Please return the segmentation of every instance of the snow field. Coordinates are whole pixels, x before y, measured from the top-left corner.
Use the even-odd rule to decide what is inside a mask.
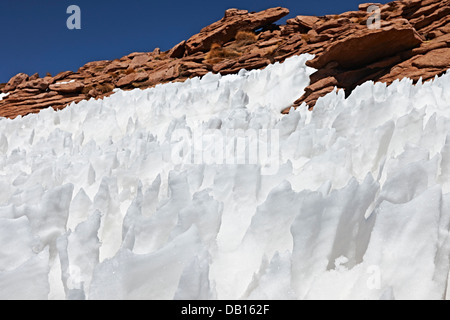
[[[450,73],[431,82],[414,84],[409,80],[397,81],[387,88],[384,84],[367,82],[345,99],[342,92],[333,92],[318,101],[312,113],[304,107],[283,116],[279,112],[301,96],[313,70],[304,65],[311,55],[302,55],[268,67],[231,76],[211,75],[145,90],[119,91],[101,101],[84,101],[58,112],[47,109],[38,114],[12,120],[0,119],[0,299],[376,299],[445,299],[449,269],[450,175]],[[277,132],[279,161],[276,174],[265,174],[259,164],[175,163],[173,151],[183,143],[176,134],[180,130],[194,134],[209,129],[225,133],[232,130]],[[182,152],[176,155],[185,160],[193,155]]]

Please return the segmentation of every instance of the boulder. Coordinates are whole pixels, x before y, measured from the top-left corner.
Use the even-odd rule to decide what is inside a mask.
[[[326,87],[333,87],[338,85],[338,82],[336,78],[332,76],[330,76],[325,78],[324,78],[307,87],[305,90],[305,92],[309,92],[318,91]]]
[[[307,62],[308,66],[318,69],[322,68],[330,62],[335,61],[343,68],[354,69],[384,58],[418,46],[422,43],[421,37],[414,28],[409,25],[401,24],[394,24],[389,27],[378,29],[371,29],[363,30],[333,43],[319,56]]]
[[[281,40],[276,38],[275,38],[264,41],[257,43],[257,46],[261,48],[263,47],[267,47],[279,44]]]
[[[84,87],[84,84],[78,81],[75,81],[71,82],[62,82],[53,84],[49,86],[49,90],[55,91],[62,94],[72,94],[81,92]]]
[[[170,66],[169,65],[165,74],[165,78],[168,80],[171,80],[178,77],[180,74],[180,66],[178,62],[174,63],[173,62]]]
[[[315,16],[308,16],[300,15],[286,21],[286,22],[289,26],[289,24],[298,25],[304,29],[307,30],[313,29],[316,23],[320,21],[320,18],[319,18]]]
[[[189,55],[200,51],[207,52],[213,43],[224,43],[233,39],[239,30],[254,30],[277,21],[289,13],[288,9],[278,7],[251,14],[244,10],[230,9],[225,12],[224,18],[201,30],[199,34],[192,36],[186,43],[186,48]]]
[[[32,80],[27,82],[23,82],[22,84],[18,86],[18,88],[23,89],[34,89],[40,91],[44,91],[49,87],[49,83],[44,79],[35,79],[37,80]]]
[[[26,81],[28,81],[29,77],[27,74],[23,73],[19,73],[11,78],[7,83],[3,89],[3,92],[7,92],[15,90],[19,85]]]

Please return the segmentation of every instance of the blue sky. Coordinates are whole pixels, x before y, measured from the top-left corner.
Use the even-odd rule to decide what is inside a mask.
[[[229,8],[235,8],[258,11],[273,7],[280,6],[288,8],[291,12],[288,18],[301,14],[312,15],[336,14],[351,10],[357,10],[358,4],[365,1],[349,0],[338,1],[328,0],[314,0],[310,1],[292,0],[235,0],[219,1],[215,0],[203,1],[199,0],[179,1],[128,0],[124,1],[112,0],[39,0],[0,0],[0,28],[1,32],[0,59],[0,82],[6,82],[14,75],[22,71],[30,75],[37,72],[44,77],[47,71],[53,75],[66,70],[76,71],[79,67],[90,61],[115,59],[136,51],[151,51],[156,47],[167,50],[183,40],[200,31],[200,29],[223,17],[224,11]],[[70,5],[78,5],[81,10],[81,30],[69,30],[66,26],[66,22],[70,15],[65,12]]]

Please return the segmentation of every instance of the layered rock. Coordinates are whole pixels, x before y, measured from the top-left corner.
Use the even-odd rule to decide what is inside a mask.
[[[42,78],[37,74],[30,76],[20,73],[12,78],[5,84],[0,84],[0,92],[9,94],[0,101],[0,116],[12,118],[41,110],[50,106],[58,110],[73,102],[93,98],[102,98],[111,94],[116,87],[126,90],[137,88],[147,88],[164,83],[202,76],[209,72],[228,74],[236,73],[243,68],[248,70],[261,68],[294,55],[309,53],[317,55],[307,64],[317,70],[311,77],[311,82],[301,97],[290,106],[284,106],[284,112],[305,102],[311,109],[318,99],[336,88],[345,90],[347,96],[358,85],[368,80],[381,81],[389,84],[398,79],[409,77],[415,81],[431,79],[450,68],[450,2],[441,0],[408,0],[379,5],[381,21],[379,29],[372,29],[367,26],[371,13],[366,11],[372,3],[359,4],[358,10],[320,17],[300,15],[288,20],[285,25],[275,25],[276,21],[290,13],[286,8],[274,8],[255,13],[236,9],[228,9],[222,19],[202,29],[200,33],[164,52],[157,48],[151,52],[135,52],[119,59],[90,62],[75,71],[64,71],[55,76],[48,75]],[[238,35],[242,30],[251,34],[246,38]]]
[[[381,16],[380,29],[370,29],[365,25],[368,18],[368,13],[363,19],[354,17],[349,21],[344,28],[333,30],[333,40],[324,43],[324,49],[314,59],[307,62],[308,65],[318,69],[311,77],[310,86],[306,88],[305,94],[293,104],[294,108],[305,102],[312,109],[318,98],[334,90],[335,87],[345,90],[346,95],[350,94],[355,87],[369,80],[383,82],[389,84],[395,80],[407,77],[416,82],[420,79],[426,81],[444,73],[450,66],[450,59],[448,52],[450,45],[450,20],[447,15],[449,8],[449,1],[425,0],[413,0],[411,1],[396,1],[383,5],[379,5]],[[316,23],[312,28],[320,37],[324,31],[320,23]],[[360,12],[364,12],[372,3],[359,5]],[[343,13],[341,17],[350,16],[354,13]],[[355,27],[351,22],[360,22]],[[286,108],[283,112],[288,112],[290,108]]]
[[[234,38],[238,31],[245,30],[250,31],[272,24],[288,14],[290,10],[279,7],[277,8],[273,8],[257,13],[250,13],[246,10],[230,9],[226,11],[223,19],[214,23],[207,27],[201,30],[199,34],[195,35],[188,40],[185,45],[187,52],[191,54],[196,52],[209,50],[213,43],[224,43],[228,42]]]

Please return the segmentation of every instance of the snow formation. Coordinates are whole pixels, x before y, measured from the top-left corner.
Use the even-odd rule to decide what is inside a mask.
[[[10,94],[8,93],[0,93],[0,100],[1,100]]]
[[[318,101],[312,113],[302,107],[282,117],[280,111],[301,95],[313,70],[304,65],[311,55],[301,55],[263,69],[226,76],[209,74],[204,77],[144,90],[120,91],[101,101],[84,101],[58,112],[48,109],[38,114],[12,120],[0,119],[0,299],[375,299],[446,299],[450,251],[450,73],[427,83],[413,85],[411,80],[396,81],[389,87],[379,83],[366,82],[345,99],[342,92],[333,92]],[[272,156],[256,162],[249,161],[255,145],[264,150],[263,141]],[[219,141],[223,143],[224,156],[230,155],[224,163],[212,159]]]

